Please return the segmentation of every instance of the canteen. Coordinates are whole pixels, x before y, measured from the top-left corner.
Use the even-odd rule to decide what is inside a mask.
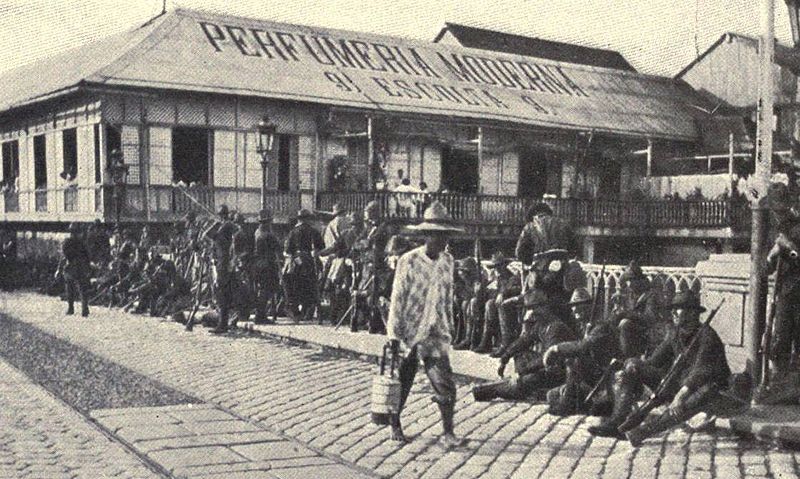
[[[380,365],[379,373],[373,378],[371,400],[371,417],[374,424],[383,426],[391,423],[392,415],[397,414],[399,409],[401,394],[401,385],[396,373],[397,354],[390,349],[390,343],[384,344]],[[386,367],[387,353],[391,355],[389,368],[387,373]]]

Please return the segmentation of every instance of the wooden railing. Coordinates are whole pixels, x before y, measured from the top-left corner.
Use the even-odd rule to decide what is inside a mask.
[[[47,212],[48,208],[48,190],[37,190],[34,192],[35,210],[37,212]]]
[[[556,215],[566,219],[576,226],[617,227],[643,229],[666,228],[739,228],[746,227],[749,216],[748,204],[722,200],[694,201],[687,200],[641,201],[590,199],[557,198],[544,200],[551,207]],[[525,213],[534,201],[533,199],[488,195],[468,195],[449,193],[401,193],[380,191],[376,192],[322,192],[318,194],[318,209],[330,211],[337,202],[348,211],[362,210],[370,201],[378,202],[382,217],[408,217],[414,219],[421,218],[425,206],[435,199],[442,202],[455,220],[465,224],[523,225],[525,221]]]
[[[68,187],[63,190],[63,203],[65,212],[78,212],[78,187]]]
[[[4,211],[7,213],[19,213],[19,192],[15,191],[5,191],[3,197],[4,195]]]

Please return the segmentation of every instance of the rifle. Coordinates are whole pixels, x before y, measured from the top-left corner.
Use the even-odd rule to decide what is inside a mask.
[[[605,369],[603,374],[596,384],[583,401],[587,403],[591,402],[594,397],[605,385],[614,373],[622,363],[619,359],[613,358],[609,364]]]
[[[595,289],[594,297],[592,299],[592,306],[590,311],[589,320],[590,323],[593,323],[597,309],[598,303],[598,299],[601,292],[604,292],[605,288],[604,272],[606,268],[605,259],[604,259],[598,279],[597,286]]]
[[[667,388],[671,386],[673,380],[676,375],[687,367],[688,354],[694,347],[704,328],[710,327],[710,323],[721,308],[727,298],[723,298],[715,309],[711,311],[707,318],[695,334],[690,343],[677,357],[666,374],[648,400],[630,414],[622,424],[618,428],[619,432],[624,433],[632,429],[641,423],[649,414],[653,409],[659,405]]]
[[[769,386],[769,357],[771,352],[772,332],[775,317],[777,309],[777,304],[779,292],[782,286],[783,275],[781,273],[782,261],[780,255],[777,260],[776,275],[772,302],[763,333],[759,352],[761,356],[761,380],[762,386]]]

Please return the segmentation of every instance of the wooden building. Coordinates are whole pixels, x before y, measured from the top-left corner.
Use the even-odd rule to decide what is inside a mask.
[[[539,57],[467,48],[463,46],[295,25],[188,10],[176,10],[157,17],[136,29],[18,69],[0,78],[0,134],[3,188],[0,213],[5,228],[17,230],[62,230],[68,221],[114,221],[118,212],[123,223],[168,222],[201,205],[212,210],[222,204],[254,216],[260,207],[261,159],[256,150],[256,124],[266,116],[277,126],[277,139],[267,167],[266,195],[279,221],[289,221],[300,207],[329,210],[335,202],[354,210],[375,199],[381,202],[383,215],[418,216],[425,199],[441,199],[472,236],[514,238],[522,225],[526,208],[542,196],[573,223],[585,240],[585,258],[592,259],[597,245],[651,243],[654,237],[695,241],[727,239],[738,234],[736,206],[729,201],[681,202],[645,201],[633,195],[660,159],[695,152],[703,138],[692,106],[699,100],[689,87],[672,79],[645,75],[626,69],[584,65]],[[110,152],[118,148],[129,171],[125,186],[114,186],[110,172]],[[414,184],[427,183],[427,194],[390,192],[400,169]]]

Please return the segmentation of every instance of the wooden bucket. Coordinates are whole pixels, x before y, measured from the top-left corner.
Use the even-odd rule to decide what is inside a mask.
[[[388,374],[386,374],[386,357],[390,347],[388,343],[384,346],[380,366],[380,371],[373,379],[372,385],[371,404],[371,414],[372,422],[377,425],[389,425],[391,422],[391,417],[399,412],[399,408],[401,395],[401,385],[399,379],[395,376],[396,354],[392,352]]]

